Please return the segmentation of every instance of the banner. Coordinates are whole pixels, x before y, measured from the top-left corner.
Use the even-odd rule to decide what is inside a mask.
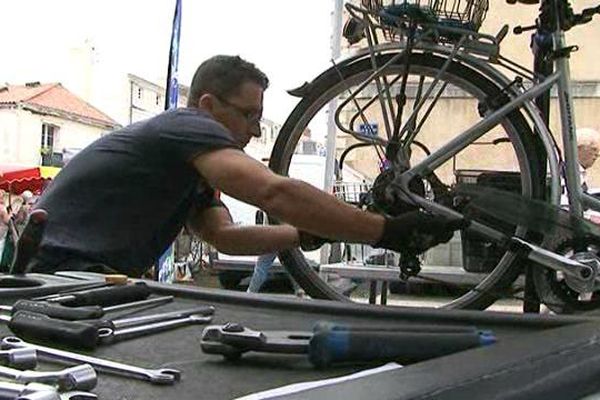
[[[176,0],[169,55],[168,72],[167,76],[165,102],[165,110],[177,108],[178,102],[178,70],[179,50],[181,19],[182,0]],[[174,248],[172,243],[165,252],[159,259],[157,263],[157,269],[156,278],[159,282],[172,283],[175,279]]]

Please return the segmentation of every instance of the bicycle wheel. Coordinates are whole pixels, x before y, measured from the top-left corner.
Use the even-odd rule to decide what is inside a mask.
[[[407,69],[404,56],[393,59],[398,53],[376,54],[375,65],[387,66],[376,75],[380,82],[386,82],[396,100],[405,94],[407,113],[424,98],[418,120],[411,122],[418,132],[414,138],[411,165],[428,153],[438,149],[454,136],[481,119],[482,105],[489,104],[502,97],[502,87],[464,62],[451,61],[445,69],[446,58],[427,52],[411,53],[406,84],[400,84]],[[270,168],[277,173],[300,179],[308,179],[294,173],[301,157],[305,131],[314,127],[333,99],[340,102],[339,119],[348,121],[363,121],[362,131],[372,131],[385,125],[382,115],[387,100],[369,79],[373,79],[373,60],[367,58],[329,69],[317,77],[308,87],[299,103],[282,126],[270,158]],[[515,110],[506,116],[501,123],[434,171],[430,179],[421,181],[416,188],[420,195],[441,185],[448,189],[471,179],[491,182],[502,187],[502,178],[524,195],[539,198],[544,189],[538,172],[538,158],[534,150],[536,138],[521,111]],[[447,259],[448,244],[429,250],[424,257],[425,267],[413,281],[440,282],[440,277],[449,276],[450,295],[441,300],[443,307],[483,309],[492,303],[515,281],[521,270],[515,254],[500,248],[494,248],[494,244],[465,234],[463,239],[451,241],[450,246],[462,247],[462,257],[449,263],[435,261],[440,254]],[[361,268],[331,274],[319,273],[299,249],[280,253],[280,259],[295,279],[312,298],[365,301],[363,292],[338,289],[330,278],[349,276],[354,286],[364,284],[354,272]],[[339,126],[336,138],[336,158],[344,160],[338,167],[354,176],[354,187],[367,186],[374,181],[382,179],[379,160],[373,146],[358,143],[349,135],[340,133]],[[376,264],[377,254],[369,254],[372,249],[343,244],[336,261],[344,260],[345,264],[365,267],[365,262]],[[359,190],[352,198],[371,195],[366,190]],[[515,234],[526,235],[524,229],[517,226]],[[477,258],[477,248],[489,254]],[[343,103],[350,95],[358,101]],[[359,108],[367,118],[357,117]],[[412,305],[401,299],[396,304]],[[454,265],[450,275],[446,264]],[[310,180],[313,184],[319,180],[312,176]],[[332,253],[320,259],[331,259]],[[443,202],[443,195],[434,201]],[[338,192],[345,193],[343,184]],[[435,264],[444,264],[437,269]]]

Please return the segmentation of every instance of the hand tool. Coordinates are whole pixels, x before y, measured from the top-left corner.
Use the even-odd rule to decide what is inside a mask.
[[[87,363],[99,371],[120,375],[127,376],[157,384],[172,384],[180,379],[180,371],[173,369],[148,369],[80,354],[28,343],[16,337],[4,337],[1,342],[1,348],[30,348],[36,350],[39,357],[49,361],[54,361],[69,364],[76,364]]]
[[[26,385],[17,383],[7,382],[0,382],[0,400],[60,400],[60,396],[55,388],[47,385],[32,383]]]
[[[36,342],[51,343],[73,348],[93,350],[100,344],[107,344],[119,341],[161,332],[179,327],[184,325],[200,323],[209,323],[213,317],[190,315],[185,317],[177,318],[177,312],[165,313],[120,321],[96,320],[88,322],[80,321],[69,321],[51,318],[46,315],[24,311],[19,311],[11,317],[0,315],[0,321],[6,321],[10,330],[20,337]],[[211,312],[210,308],[201,307],[200,312]],[[118,325],[128,327],[121,329],[115,329]]]
[[[34,349],[9,349],[7,350],[0,350],[0,363],[7,366],[14,368],[21,369],[34,369],[37,365],[37,355]]]
[[[41,209],[36,209],[31,212],[24,228],[16,243],[15,250],[15,254],[10,269],[10,274],[24,274],[26,271],[28,266],[32,259],[38,251],[48,219],[48,215],[46,211]]]
[[[183,318],[193,315],[209,316],[214,314],[214,306],[200,306],[194,308],[174,311],[156,314],[146,315],[135,317],[116,319],[118,320],[87,320],[81,321],[103,328],[118,329],[151,324],[159,322]]]
[[[57,302],[63,305],[72,307],[79,306],[88,306],[92,305],[107,306],[112,306],[146,299],[150,296],[151,291],[144,282],[138,282],[134,285],[112,286],[97,288],[72,293],[46,299],[49,302]]]
[[[173,329],[182,326],[193,324],[204,324],[208,323],[212,320],[212,316],[207,316],[189,315],[189,316],[145,325],[135,326],[127,328],[114,330],[114,329],[107,327],[98,328],[98,342],[101,344],[108,344],[137,337],[149,335]]]
[[[317,367],[326,367],[334,363],[382,361],[397,361],[405,363],[420,361],[476,347],[495,343],[495,338],[491,332],[467,327],[452,327],[445,331],[440,327],[422,327],[420,331],[409,327],[385,328],[377,331],[370,328],[349,327],[332,323],[317,323],[312,332],[274,331],[256,331],[235,323],[230,323],[223,325],[206,327],[201,337],[201,347],[204,352],[211,354],[220,354],[230,360],[238,359],[244,353],[250,351],[293,354],[308,354],[310,362]]]
[[[97,383],[97,376],[95,371],[88,363],[64,369],[60,371],[43,371],[21,370],[0,366],[0,377],[9,379],[21,383],[42,383],[50,385],[57,386],[60,391],[82,390],[84,391],[93,389]]]
[[[24,384],[8,382],[0,382],[0,400],[97,400],[97,396],[92,393],[80,391],[76,391],[60,393],[53,387],[48,385],[35,383]]]
[[[48,317],[66,320],[77,320],[98,319],[103,317],[106,313],[113,312],[122,311],[134,308],[146,308],[152,306],[161,305],[173,300],[173,296],[164,296],[150,299],[121,304],[109,307],[104,307],[91,305],[87,306],[71,307],[65,306],[59,303],[53,303],[42,301],[36,301],[24,299],[16,301],[12,306],[0,305],[0,310],[10,311],[13,316],[17,311],[27,311],[47,315]]]
[[[80,391],[71,391],[67,392],[59,393],[60,399],[61,400],[98,400],[98,396],[95,394],[90,392]],[[37,400],[35,399],[28,399],[31,400]]]
[[[113,286],[113,284],[110,284],[103,281],[91,281],[93,282],[88,282],[73,286],[63,290],[59,290],[58,292],[32,298],[31,300],[40,301],[73,293],[74,292],[79,292],[87,290],[99,288]]]

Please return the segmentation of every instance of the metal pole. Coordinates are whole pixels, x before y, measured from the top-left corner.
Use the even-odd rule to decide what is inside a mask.
[[[336,158],[336,137],[335,112],[338,104],[337,99],[333,99],[329,104],[328,109],[326,147],[326,156],[324,180],[324,190],[329,193],[333,192],[334,175]],[[339,58],[341,51],[342,27],[342,16],[343,0],[332,0],[334,7],[332,14],[331,51],[331,56],[333,60]],[[320,259],[322,264],[327,262],[330,245],[322,246]]]
[[[338,102],[336,98],[329,103],[328,109],[326,148],[326,164],[324,180],[324,189],[329,192],[332,192],[334,177],[336,150],[335,146],[336,140],[335,112]],[[336,59],[340,56],[341,50],[341,36],[342,14],[343,0],[333,0],[334,4],[334,9],[332,15],[331,53],[332,59]]]

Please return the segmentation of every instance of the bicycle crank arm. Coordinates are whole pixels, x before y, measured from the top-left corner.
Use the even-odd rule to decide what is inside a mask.
[[[596,271],[594,268],[558,254],[544,249],[517,237],[512,237],[510,240],[511,244],[516,247],[519,251],[523,251],[527,252],[527,258],[544,266],[563,273],[575,279],[580,282],[582,291],[589,292],[593,291],[596,278]]]

